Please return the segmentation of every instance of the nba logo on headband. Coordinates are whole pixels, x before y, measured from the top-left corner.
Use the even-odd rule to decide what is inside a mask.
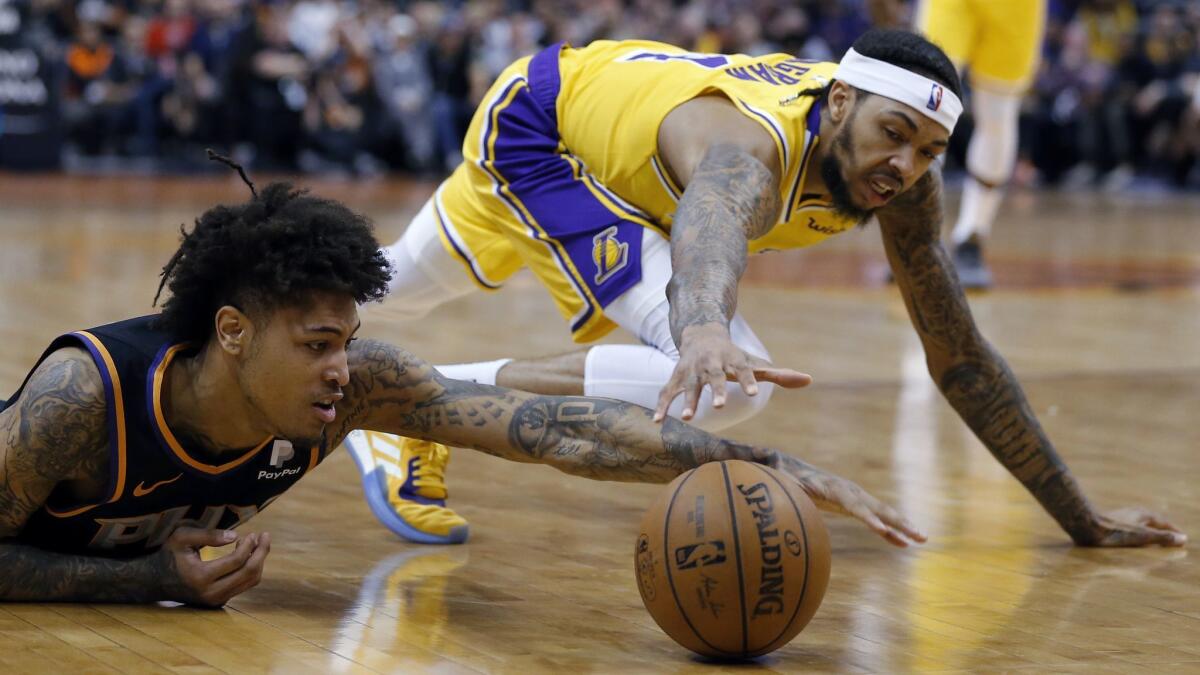
[[[951,133],[962,111],[962,103],[953,90],[947,91],[943,85],[924,76],[878,59],[863,56],[851,48],[841,60],[833,78],[858,89],[883,96],[910,106],[915,111],[936,122]]]
[[[931,92],[926,107],[930,110],[936,112],[939,110],[943,98],[944,88],[939,84],[935,83],[931,83]]]

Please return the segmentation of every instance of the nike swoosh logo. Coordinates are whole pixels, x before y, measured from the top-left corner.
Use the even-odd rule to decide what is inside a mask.
[[[133,497],[141,497],[150,493],[160,487],[175,482],[184,475],[181,473],[173,478],[155,483],[148,487],[144,487],[144,481],[135,486],[132,492]]]

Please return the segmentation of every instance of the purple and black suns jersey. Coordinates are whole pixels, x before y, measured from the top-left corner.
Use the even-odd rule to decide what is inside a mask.
[[[325,448],[299,449],[284,439],[267,438],[253,448],[218,460],[184,447],[166,424],[161,404],[164,376],[172,359],[188,349],[154,327],[154,315],[62,335],[51,343],[38,363],[55,350],[76,345],[88,350],[103,378],[107,405],[109,444],[109,483],[100,501],[73,504],[62,490],[55,489],[41,509],[33,513],[16,540],[56,552],[119,557],[136,556],[158,549],[177,526],[188,525],[205,528],[231,528],[248,520],[314,468],[325,456]],[[5,406],[18,405],[22,390],[17,391]]]

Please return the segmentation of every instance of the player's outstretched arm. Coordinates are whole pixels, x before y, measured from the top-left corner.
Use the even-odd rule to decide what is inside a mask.
[[[795,371],[778,368],[741,350],[730,340],[729,323],[736,309],[738,284],[746,266],[748,242],[767,233],[774,226],[780,210],[779,182],[780,170],[775,144],[764,129],[741,113],[725,98],[713,96],[698,98],[680,105],[662,122],[657,143],[670,171],[684,190],[671,228],[672,277],[667,287],[672,335],[680,350],[680,360],[660,395],[655,418],[662,420],[673,400],[682,393],[686,398],[681,417],[686,420],[694,415],[702,389],[711,386],[715,408],[724,405],[727,379],[738,381],[749,396],[757,393],[756,380],[770,381],[788,387],[805,386],[812,378]]]
[[[996,458],[1033,494],[1077,544],[1091,546],[1183,545],[1187,538],[1161,517],[1139,510],[1101,514],[1093,508],[1035,417],[1021,387],[1005,360],[983,337],[974,322],[952,264],[938,237],[941,220],[941,178],[932,170],[912,188],[878,213],[886,251],[911,319],[924,347],[930,374],[948,401]]]
[[[233,553],[215,561],[201,561],[195,551],[202,545],[232,544],[236,537],[202,530],[188,538],[182,533],[173,534],[159,554],[123,560],[49,552],[15,541],[32,515],[61,481],[99,476],[108,462],[108,436],[105,393],[100,374],[88,355],[80,349],[62,349],[51,355],[35,370],[16,404],[0,414],[0,601],[143,602],[169,599],[215,606],[255,584],[260,576],[262,561],[270,542],[252,534]]]
[[[350,408],[338,432],[339,439],[354,428],[366,428],[471,448],[514,461],[548,464],[563,471],[593,479],[636,482],[666,482],[685,471],[711,461],[738,459],[767,465],[792,475],[822,509],[855,516],[892,543],[906,546],[907,540],[924,541],[924,536],[897,512],[868,494],[857,485],[774,450],[726,440],[671,418],[657,425],[649,409],[613,399],[539,395],[445,378],[429,365],[391,345],[363,339],[351,349],[351,378],[345,396]]]

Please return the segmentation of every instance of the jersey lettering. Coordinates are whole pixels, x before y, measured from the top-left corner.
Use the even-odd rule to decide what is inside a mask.
[[[799,84],[801,76],[808,72],[811,68],[806,64],[813,62],[797,59],[789,59],[779,63],[773,63],[760,62],[726,68],[724,72],[730,76],[744,81],[759,82],[776,86],[791,86]]]
[[[187,519],[183,517],[191,507],[186,505],[168,509],[163,512],[123,518],[95,519],[100,528],[90,543],[91,548],[108,549],[144,541],[147,548],[156,548],[162,546],[173,531],[179,527],[194,527],[202,529],[216,529],[228,512],[235,520],[227,529],[231,529],[247,521],[262,509],[253,505],[233,505],[207,506],[199,519]]]

